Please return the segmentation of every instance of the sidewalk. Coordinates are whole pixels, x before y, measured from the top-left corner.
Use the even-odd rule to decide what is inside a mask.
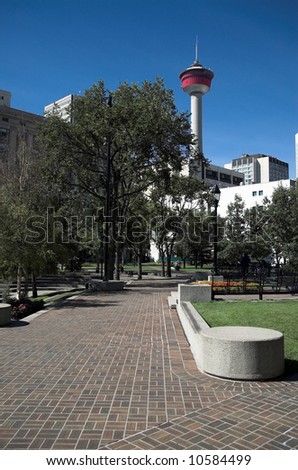
[[[175,310],[168,309],[167,297],[177,284],[177,280],[147,279],[143,281],[133,281],[123,292],[103,293],[89,293],[63,303],[60,307],[41,315],[30,322],[26,319],[18,326],[0,327],[0,449],[245,449],[298,449],[298,376],[263,383],[226,381],[207,376],[197,370]]]

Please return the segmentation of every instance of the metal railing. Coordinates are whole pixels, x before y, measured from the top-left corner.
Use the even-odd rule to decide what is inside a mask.
[[[219,274],[223,276],[223,281],[219,281],[214,277],[212,277],[212,297],[213,299],[220,295],[238,296],[253,295],[257,296],[261,301],[264,295],[284,294],[291,295],[298,294],[298,272],[292,272],[280,267],[255,266],[244,272],[238,265],[234,267],[222,268]]]

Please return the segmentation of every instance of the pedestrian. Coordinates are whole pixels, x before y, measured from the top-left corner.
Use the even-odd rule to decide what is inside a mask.
[[[249,253],[244,253],[244,254],[241,260],[242,273],[243,277],[246,277],[248,273],[250,262],[250,258],[248,254]]]

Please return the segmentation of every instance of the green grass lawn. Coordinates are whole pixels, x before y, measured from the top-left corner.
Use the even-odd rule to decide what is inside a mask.
[[[64,300],[71,296],[80,294],[80,293],[84,292],[84,289],[72,289],[68,291],[56,292],[54,292],[50,294],[46,294],[44,295],[38,296],[37,300],[41,299],[45,301],[45,303],[53,303],[62,300]]]
[[[227,301],[197,302],[193,304],[196,309],[211,327],[224,326],[250,326],[274,329],[283,333],[285,342],[285,365],[287,373],[298,372],[298,301],[294,300],[277,300],[275,301]]]
[[[161,270],[161,263],[154,262],[151,262],[147,263],[143,263],[141,268],[145,271],[152,271]],[[202,270],[199,266],[196,270],[195,266],[186,265],[185,269],[184,267],[183,269],[183,263],[181,263],[181,267],[180,272],[193,272],[210,270],[213,266],[205,266]],[[130,263],[124,265],[124,270],[132,270],[137,271],[138,267],[137,264]],[[90,268],[95,269],[96,267],[96,263],[83,263],[83,267],[86,268]]]

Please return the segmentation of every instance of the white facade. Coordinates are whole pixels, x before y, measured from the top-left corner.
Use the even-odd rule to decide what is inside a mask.
[[[202,124],[202,94],[198,93],[194,93],[196,94],[191,94],[191,126],[192,132],[195,136],[197,141],[196,145],[198,149],[202,152],[203,152],[203,143]]]
[[[237,187],[221,188],[221,194],[220,201],[218,209],[218,214],[223,217],[225,217],[227,213],[228,205],[234,202],[235,196],[236,194],[242,198],[245,204],[245,208],[249,209],[257,205],[262,206],[265,197],[271,200],[274,191],[277,187],[282,186],[288,188],[295,185],[295,181],[290,179],[285,180],[275,181],[264,183],[260,183],[248,185],[242,185]]]
[[[45,115],[52,114],[56,110],[61,117],[63,119],[67,121],[71,121],[70,111],[70,107],[73,103],[76,98],[76,95],[70,94],[46,106],[45,105],[44,111]]]
[[[229,168],[244,173],[245,177],[245,184],[265,183],[272,181],[277,181],[289,178],[289,168],[288,163],[282,161],[272,156],[261,154],[252,154],[254,155],[243,154],[241,157],[234,159],[229,163],[225,165],[225,168]]]

